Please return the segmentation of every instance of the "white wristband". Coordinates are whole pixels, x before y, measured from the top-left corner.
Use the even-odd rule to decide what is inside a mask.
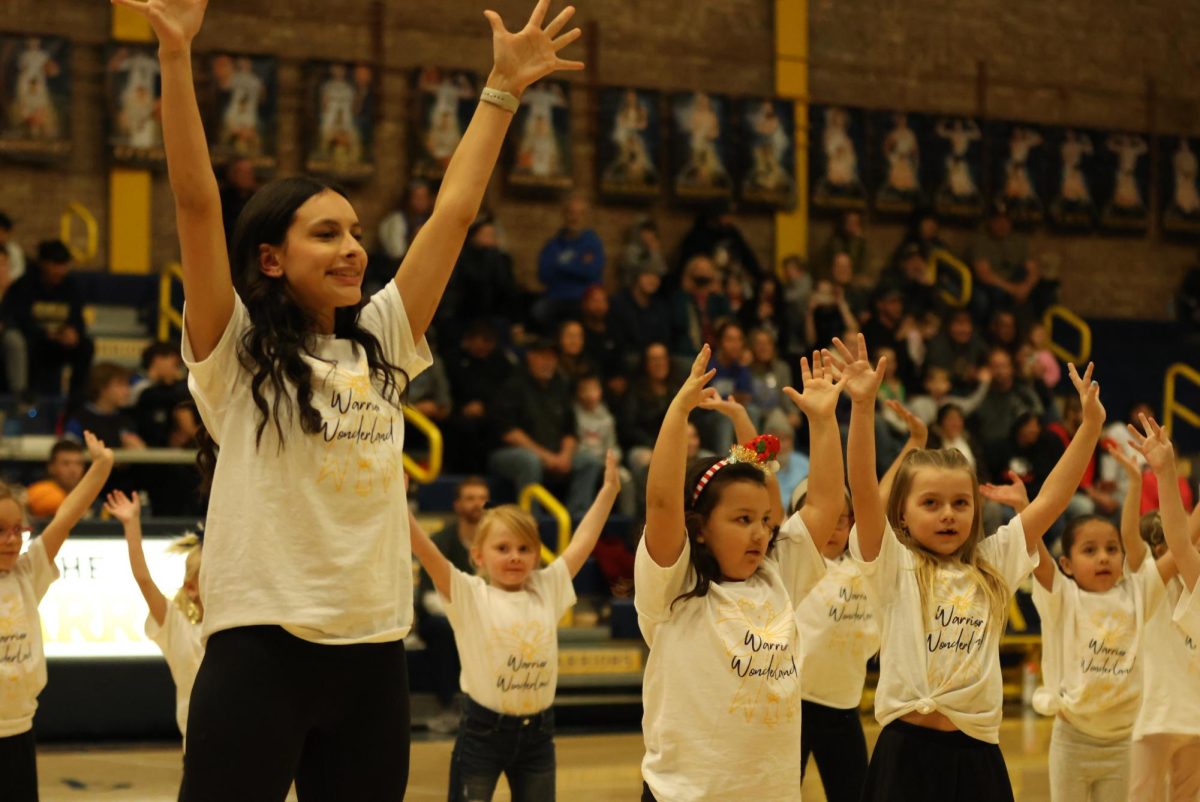
[[[481,97],[481,101],[495,105],[511,113],[515,114],[519,107],[520,103],[519,99],[510,93],[489,87],[485,87],[482,92]]]

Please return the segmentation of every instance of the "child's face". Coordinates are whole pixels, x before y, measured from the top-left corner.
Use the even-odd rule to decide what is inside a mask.
[[[772,362],[775,357],[775,343],[773,338],[769,334],[760,331],[753,336],[752,341],[752,349],[755,360],[764,364]]]
[[[768,492],[765,486],[745,481],[737,481],[723,487],[719,500],[704,523],[700,536],[715,558],[723,577],[728,580],[741,581],[748,579],[755,573],[765,558],[771,535],[768,520],[771,508]]]
[[[961,413],[955,411],[947,413],[943,418],[941,426],[944,436],[951,439],[959,437],[965,429],[965,422]]]
[[[901,523],[905,525],[913,538],[926,550],[935,554],[948,557],[958,552],[971,535],[975,508],[973,487],[970,476],[965,471],[934,468],[919,468],[915,473],[904,507]]]
[[[726,361],[736,360],[741,358],[744,348],[745,339],[742,330],[735,326],[728,326],[723,333],[720,339],[720,344],[721,356]]]
[[[560,333],[559,344],[560,351],[565,355],[572,356],[576,356],[582,353],[584,345],[584,332],[582,326],[576,323],[572,323],[565,326]]]
[[[834,560],[841,556],[847,548],[850,532],[854,522],[853,512],[850,506],[846,504],[840,516],[830,539],[821,550],[823,555],[828,559]]]
[[[483,542],[472,547],[471,554],[473,561],[481,568],[491,584],[507,591],[520,591],[537,565],[538,551],[527,542],[501,526],[497,526],[489,531]]]
[[[576,392],[576,398],[578,402],[584,409],[591,410],[596,408],[601,402],[602,396],[601,383],[596,380],[590,379],[579,383]]]
[[[182,380],[182,365],[181,358],[177,355],[156,357],[151,363],[147,372],[149,380],[166,384],[172,384]]]
[[[47,472],[51,479],[62,488],[69,492],[79,484],[85,472],[85,461],[82,452],[62,451],[48,464]]]
[[[1100,521],[1089,521],[1079,528],[1069,554],[1060,558],[1060,564],[1064,572],[1075,580],[1079,587],[1090,592],[1104,592],[1114,587],[1121,577],[1123,569],[1123,553],[1118,531],[1111,523]]]
[[[123,377],[115,378],[106,385],[101,393],[101,399],[111,405],[121,408],[128,406],[131,392],[128,379]]]
[[[948,374],[940,370],[936,370],[930,372],[925,381],[925,387],[930,396],[936,399],[944,396],[950,392],[951,386]]]
[[[18,504],[13,499],[2,499],[0,503],[0,571],[10,571],[14,568],[21,551],[25,527],[22,512]]]

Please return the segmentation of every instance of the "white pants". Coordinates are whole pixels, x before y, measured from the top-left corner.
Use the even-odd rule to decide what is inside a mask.
[[[1130,802],[1200,802],[1200,735],[1150,734],[1132,744],[1132,779],[1130,789]],[[1167,794],[1167,780],[1169,776],[1170,794]]]
[[[1081,732],[1061,717],[1057,717],[1054,722],[1050,748],[1049,766],[1051,802],[1128,802],[1130,786],[1130,742],[1128,738],[1115,741],[1109,741],[1093,738]]]

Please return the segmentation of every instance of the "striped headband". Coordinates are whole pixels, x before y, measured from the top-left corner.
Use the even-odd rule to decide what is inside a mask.
[[[768,474],[779,472],[780,466],[776,458],[780,449],[780,443],[777,437],[770,435],[761,435],[745,444],[736,444],[731,447],[729,456],[714,463],[699,479],[690,499],[693,507],[705,488],[722,468],[734,464],[750,464]]]

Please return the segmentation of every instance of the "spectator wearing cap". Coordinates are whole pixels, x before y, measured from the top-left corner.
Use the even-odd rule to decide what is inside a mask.
[[[642,264],[634,268],[635,274],[630,286],[614,295],[610,303],[611,330],[617,341],[618,348],[628,362],[625,367],[632,368],[640,358],[646,347],[655,342],[665,343],[670,341],[671,334],[670,319],[670,307],[660,294],[662,276],[651,266]]]
[[[1037,262],[1030,257],[1027,238],[1013,231],[1013,225],[1005,204],[997,202],[993,206],[983,229],[979,232],[971,246],[968,261],[973,272],[974,284],[972,308],[977,320],[984,321],[997,309],[1013,309],[1025,306],[1040,281],[1040,269]]]
[[[657,275],[660,280],[668,273],[657,226],[651,218],[642,218],[626,230],[624,244],[618,265],[619,283],[623,290],[631,289],[636,283],[640,275],[648,272]]]
[[[512,481],[518,493],[531,484],[549,484],[560,493],[565,489],[565,504],[572,516],[581,517],[589,509],[605,463],[578,448],[577,429],[570,387],[558,372],[558,355],[554,342],[545,338],[537,338],[526,348],[524,369],[517,370],[495,397],[494,406],[499,446],[490,456],[488,462],[489,471]]]
[[[679,288],[671,298],[672,352],[683,358],[693,358],[704,344],[716,345],[716,327],[719,321],[730,314],[729,301],[721,291],[718,272],[712,259],[703,255],[698,255],[690,259],[684,269]]]
[[[39,244],[36,270],[28,272],[11,285],[0,306],[0,318],[4,323],[4,348],[11,393],[22,395],[38,392],[56,395],[61,392],[63,368],[71,368],[69,402],[73,408],[82,404],[86,394],[94,348],[92,340],[87,337],[83,314],[84,303],[77,281],[71,273],[72,258],[65,244],[57,239]]]
[[[545,244],[538,258],[538,279],[546,288],[545,296],[535,305],[534,318],[544,325],[553,325],[563,318],[576,314],[580,302],[588,287],[602,282],[606,259],[603,244],[598,234],[588,226],[590,204],[583,196],[575,194],[568,197],[563,207],[563,225]]]
[[[449,282],[436,316],[437,333],[442,342],[453,345],[460,341],[465,331],[478,321],[487,321],[501,331],[507,332],[515,321],[513,315],[518,306],[519,291],[514,277],[512,257],[500,245],[496,221],[489,213],[479,217],[468,230],[468,237]]]

